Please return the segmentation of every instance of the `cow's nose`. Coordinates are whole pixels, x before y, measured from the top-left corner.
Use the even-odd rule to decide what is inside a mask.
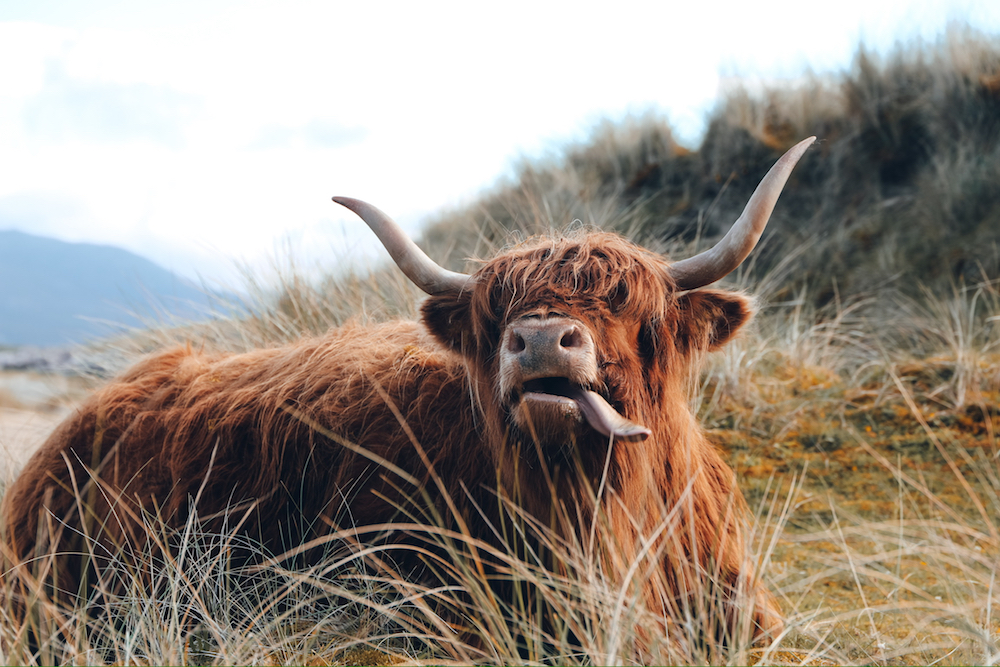
[[[578,323],[564,318],[527,319],[510,326],[507,331],[506,350],[516,361],[524,374],[531,377],[554,376],[567,376],[573,367],[590,361],[593,355],[593,346],[590,334]]]

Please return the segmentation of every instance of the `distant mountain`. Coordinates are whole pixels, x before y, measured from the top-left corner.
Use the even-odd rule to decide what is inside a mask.
[[[140,318],[150,319],[164,314],[194,320],[206,312],[209,298],[204,291],[148,260],[120,248],[86,243],[70,243],[14,231],[0,231],[0,345],[65,345],[107,335],[123,327],[143,326]]]

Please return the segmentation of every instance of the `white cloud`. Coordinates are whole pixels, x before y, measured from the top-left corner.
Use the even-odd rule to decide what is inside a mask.
[[[183,142],[183,129],[197,111],[200,102],[193,96],[181,94],[168,87],[137,83],[124,84],[80,81],[67,75],[60,61],[50,61],[43,89],[26,100],[23,106],[23,124],[29,136],[43,140],[64,142],[80,139],[98,142],[125,142],[140,138],[179,147]]]
[[[340,148],[361,142],[369,135],[369,129],[360,126],[348,127],[334,121],[314,119],[300,126],[292,126],[277,124],[270,124],[262,128],[256,140],[251,143],[251,148],[263,150],[289,147],[331,149]]]

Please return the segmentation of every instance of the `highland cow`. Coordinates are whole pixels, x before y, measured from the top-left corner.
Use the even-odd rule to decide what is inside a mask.
[[[714,248],[674,264],[614,234],[594,232],[532,239],[505,250],[468,276],[439,268],[381,211],[356,199],[334,198],[368,222],[406,276],[427,293],[420,322],[399,321],[373,326],[349,325],[286,346],[232,355],[173,349],[147,358],[99,391],[58,427],[7,492],[3,504],[5,575],[44,580],[51,596],[69,603],[100,581],[107,563],[144,550],[148,537],[142,518],[151,512],[168,527],[181,530],[195,511],[205,530],[224,529],[227,520],[274,555],[345,528],[357,528],[355,543],[402,544],[414,535],[391,527],[415,497],[471,537],[503,548],[500,506],[511,506],[544,526],[566,508],[584,525],[600,513],[615,539],[595,551],[609,572],[623,572],[642,553],[659,558],[659,575],[645,577],[647,603],[669,615],[692,589],[692,572],[708,572],[724,596],[742,587],[750,596],[731,594],[733,613],[753,617],[757,634],[774,636],[781,626],[780,612],[756,577],[743,545],[746,509],[732,471],[706,439],[689,407],[686,387],[701,356],[727,343],[751,316],[751,302],[740,294],[705,288],[737,268],[758,241],[788,175],[813,138],[791,148],[768,173],[731,230]],[[40,572],[32,558],[56,553],[52,570]],[[417,563],[407,569],[404,551],[401,572],[420,577]],[[563,522],[554,531],[582,530]]]

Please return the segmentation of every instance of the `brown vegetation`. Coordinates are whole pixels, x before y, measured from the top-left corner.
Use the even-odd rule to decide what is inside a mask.
[[[652,248],[658,244],[711,244],[726,230],[769,165],[800,137],[817,135],[816,158],[796,169],[757,256],[744,272],[756,293],[763,279],[776,283],[768,295],[779,301],[802,295],[818,306],[846,296],[894,290],[919,297],[920,284],[940,292],[963,280],[970,284],[1000,273],[1000,187],[1000,94],[994,82],[1000,74],[1000,45],[994,37],[956,26],[937,42],[901,45],[884,58],[861,48],[848,71],[808,75],[789,84],[774,83],[756,91],[737,87],[726,93],[710,116],[703,144],[695,151],[676,144],[668,124],[652,115],[598,126],[589,140],[546,160],[523,163],[513,181],[499,186],[470,206],[443,214],[425,235],[429,246],[443,249],[454,268],[495,243],[503,243],[509,230],[534,232],[580,220],[622,233]]]

